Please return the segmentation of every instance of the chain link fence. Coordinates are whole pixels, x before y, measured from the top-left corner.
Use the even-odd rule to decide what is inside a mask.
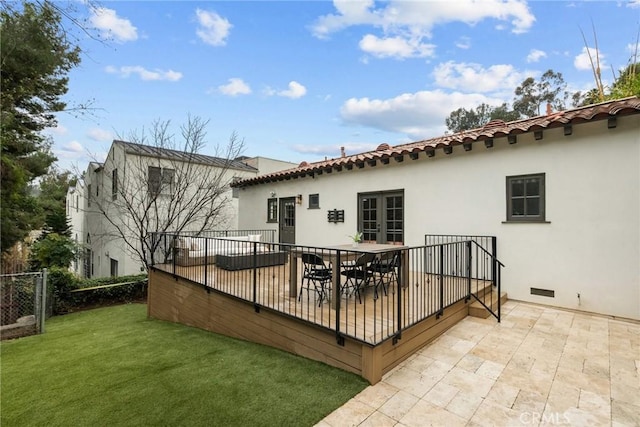
[[[41,272],[10,274],[0,275],[0,336],[1,340],[36,334],[44,332],[44,321],[47,316],[47,295],[46,276],[46,269]]]

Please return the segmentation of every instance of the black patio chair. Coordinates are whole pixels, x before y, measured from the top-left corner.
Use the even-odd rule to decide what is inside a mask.
[[[341,273],[346,279],[345,283],[342,287],[341,292],[348,296],[357,295],[360,303],[362,303],[361,292],[365,287],[369,285],[373,276],[369,270],[369,266],[375,260],[375,254],[371,253],[364,253],[358,257],[355,261],[346,263],[341,266]]]
[[[397,251],[384,252],[372,262],[369,267],[369,272],[375,276],[374,283],[375,284],[374,291],[374,299],[378,299],[378,291],[381,286],[385,296],[387,295],[389,286],[394,282],[398,282],[399,252]]]
[[[301,257],[303,265],[303,270],[302,281],[298,300],[301,301],[302,293],[304,289],[307,289],[307,295],[309,294],[309,290],[313,290],[318,296],[318,306],[320,306],[323,300],[328,299],[329,293],[331,288],[332,274],[332,270],[331,269],[320,256],[314,253],[303,253]]]

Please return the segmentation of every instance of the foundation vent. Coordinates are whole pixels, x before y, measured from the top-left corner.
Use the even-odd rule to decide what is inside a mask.
[[[553,290],[544,289],[536,288],[530,288],[530,291],[531,295],[535,295],[549,297],[555,298],[555,291]]]

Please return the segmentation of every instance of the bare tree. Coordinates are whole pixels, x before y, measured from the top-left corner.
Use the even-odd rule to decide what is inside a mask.
[[[102,238],[122,240],[128,253],[147,267],[159,253],[167,250],[158,239],[151,238],[154,233],[177,233],[188,231],[197,233],[224,225],[231,201],[230,186],[238,163],[236,159],[244,150],[244,143],[234,131],[225,147],[216,146],[214,157],[200,154],[206,140],[206,127],[209,122],[196,117],[189,117],[188,122],[180,127],[179,143],[169,129],[170,121],[157,121],[153,123],[149,135],[145,131],[128,136],[131,142],[115,141],[101,172],[104,179],[102,184],[103,194],[98,197],[93,190],[89,190],[89,202],[100,214],[106,225]]]

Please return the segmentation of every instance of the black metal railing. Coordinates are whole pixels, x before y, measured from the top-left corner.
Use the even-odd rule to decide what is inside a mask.
[[[207,252],[215,253],[215,249],[210,239],[216,238],[223,239],[230,239],[237,238],[241,240],[250,239],[266,243],[271,243],[275,242],[276,234],[276,230],[268,229],[248,229],[244,230],[219,230],[197,231],[165,232],[152,232],[147,237],[151,242],[148,248],[152,248],[152,253],[148,254],[148,264],[151,265],[172,263],[178,255],[186,253],[177,251],[178,248],[191,250],[191,244],[195,243],[201,248],[197,250],[207,250]],[[216,244],[216,246],[225,246],[222,244]],[[206,243],[209,247],[203,248]]]
[[[496,236],[477,235],[460,235],[426,234],[425,239],[425,245],[436,245],[448,243],[471,241],[473,254],[471,254],[473,261],[470,266],[470,272],[472,279],[492,282],[492,289],[486,288],[480,292],[472,292],[471,295],[478,301],[499,321],[501,317],[501,269],[505,266],[497,257],[497,240]]]
[[[274,243],[276,235],[276,230],[270,229],[243,229],[239,230],[217,230],[195,231],[185,231],[178,233],[172,233],[184,236],[201,237],[216,238],[214,237],[220,237],[230,238],[237,237],[243,237],[251,235],[260,235],[259,240],[263,242]]]
[[[440,244],[458,242],[462,242],[472,240],[486,251],[495,259],[497,259],[497,240],[496,236],[478,235],[456,235],[434,234],[427,234],[425,237],[425,244],[427,246]],[[484,279],[492,280],[496,275],[496,270],[482,269],[485,275]]]
[[[498,286],[491,272],[493,256],[473,240],[466,240],[408,248],[376,245],[364,245],[358,248],[342,247],[317,247],[275,243],[268,241],[253,241],[255,235],[238,235],[231,237],[207,237],[167,233],[153,237],[161,240],[160,250],[170,247],[171,257],[153,257],[164,262],[156,262],[153,267],[205,286],[208,291],[219,292],[252,303],[256,311],[267,309],[334,331],[339,343],[348,337],[372,344],[377,344],[388,339],[400,339],[404,329],[432,316],[441,316],[448,307],[462,300],[475,298],[492,308],[494,282]]]

